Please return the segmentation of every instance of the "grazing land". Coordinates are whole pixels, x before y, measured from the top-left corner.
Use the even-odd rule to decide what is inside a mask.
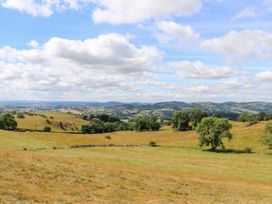
[[[18,124],[18,128],[21,129],[37,130],[39,131],[43,130],[44,127],[47,126],[51,127],[52,131],[57,132],[61,132],[68,131],[72,132],[75,131],[79,131],[82,124],[83,125],[87,123],[87,122],[83,120],[80,116],[75,115],[66,113],[48,112],[40,112],[38,113],[24,114],[24,118],[16,118]]]
[[[197,134],[193,131],[177,132],[166,126],[155,132],[143,132],[127,131],[111,133],[87,135],[77,134],[56,128],[56,132],[22,132],[0,131],[0,203],[266,203],[272,203],[272,152],[262,145],[261,140],[265,126],[267,122],[262,122],[248,127],[246,123],[232,122],[233,141],[225,142],[226,152],[212,152],[198,148]],[[68,114],[49,113],[57,121],[64,121],[79,125],[85,122],[79,118]],[[113,144],[106,147],[78,148],[67,148],[76,145],[90,145],[96,145]],[[27,116],[24,122],[18,121],[20,127],[29,128],[33,121]],[[144,146],[127,147],[113,146],[129,144],[142,145]],[[150,147],[146,145],[151,141],[157,142],[158,147]],[[253,153],[247,153],[244,148],[251,148]]]

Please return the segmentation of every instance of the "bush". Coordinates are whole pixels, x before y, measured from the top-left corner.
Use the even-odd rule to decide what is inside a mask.
[[[105,139],[111,140],[112,139],[111,136],[107,135],[109,136],[105,136]]]
[[[248,126],[251,126],[257,124],[259,122],[255,119],[251,121],[250,120]]]
[[[149,142],[148,146],[153,147],[157,147],[157,146],[156,142],[152,141],[150,142]]]
[[[65,128],[63,122],[59,122],[59,127],[64,130],[65,130]]]
[[[23,113],[17,113],[17,118],[20,119],[24,119],[25,117]]]
[[[43,129],[44,132],[51,132],[51,127],[47,126],[46,125]]]
[[[244,150],[245,153],[252,153],[252,148],[248,147],[247,146]]]

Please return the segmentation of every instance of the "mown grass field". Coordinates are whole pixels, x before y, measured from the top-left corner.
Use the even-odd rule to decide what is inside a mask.
[[[176,132],[167,127],[158,132],[122,132],[94,135],[83,135],[67,133],[57,133],[27,132],[21,133],[0,131],[0,203],[247,203],[272,203],[272,151],[263,146],[260,142],[266,122],[264,122],[248,127],[243,123],[234,122],[232,131],[235,138],[230,142],[226,142],[226,148],[236,150],[229,153],[215,153],[201,150],[198,146],[197,136],[193,131],[187,132]],[[147,144],[151,141],[155,141],[160,147],[102,147],[78,149],[68,149],[67,146],[86,144]],[[244,150],[245,147],[250,147],[255,152],[250,154],[243,153],[237,150]],[[110,140],[104,137],[109,135],[113,138]],[[38,148],[47,148],[44,150],[35,150]],[[53,147],[61,148],[54,151]],[[27,147],[27,151],[22,150]]]

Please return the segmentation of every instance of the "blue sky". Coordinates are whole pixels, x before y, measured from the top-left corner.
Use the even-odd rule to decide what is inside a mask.
[[[272,0],[248,0],[244,1],[226,0],[133,0],[129,1],[121,0],[0,0],[0,23],[1,27],[0,38],[0,100],[59,100],[102,101],[151,102],[175,100],[188,102],[201,101],[272,101],[272,70],[271,66],[272,54]]]

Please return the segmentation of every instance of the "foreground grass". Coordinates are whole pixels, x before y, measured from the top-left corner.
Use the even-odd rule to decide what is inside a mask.
[[[122,132],[98,135],[82,135],[63,133],[28,133],[0,132],[0,203],[268,203],[272,203],[272,154],[262,145],[260,141],[265,123],[261,123],[247,128],[245,123],[233,123],[234,140],[225,146],[230,149],[242,150],[246,147],[251,147],[255,153],[251,154],[223,153],[214,153],[207,151],[202,151],[198,148],[196,135],[193,131],[182,133],[173,131],[167,127],[159,132],[147,132],[143,133],[131,132]],[[146,144],[151,141],[157,142],[161,147],[152,148],[148,147],[123,148],[117,147],[80,149],[67,149],[53,150],[53,146],[62,147],[79,144]],[[47,147],[45,151],[34,151],[34,148]],[[22,151],[24,147],[33,149],[29,151]],[[110,135],[112,140],[105,139],[105,135]]]

